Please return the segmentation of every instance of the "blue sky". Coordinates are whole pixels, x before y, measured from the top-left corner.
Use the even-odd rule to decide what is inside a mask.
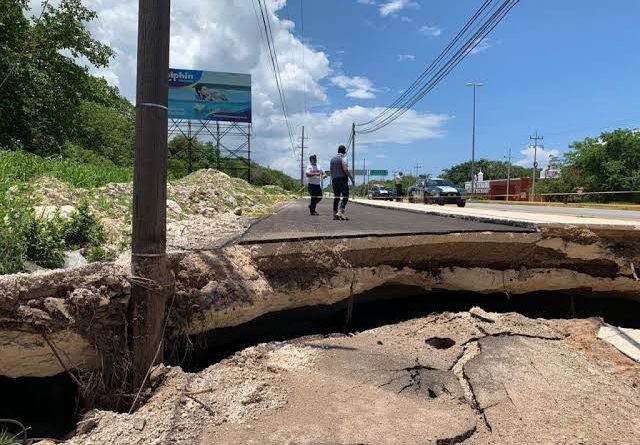
[[[603,129],[619,126],[640,127],[640,75],[639,0],[522,0],[475,53],[462,62],[432,93],[395,123],[372,135],[358,137],[357,168],[365,157],[371,168],[407,171],[417,163],[423,164],[422,173],[440,174],[441,170],[470,158],[472,91],[464,85],[468,80],[487,83],[478,92],[477,156],[501,160],[512,147],[514,161],[530,166],[533,158],[526,148],[531,134],[538,130],[544,137],[543,165],[545,154],[565,152],[572,141],[597,134]],[[335,153],[337,145],[346,142],[351,122],[371,119],[404,90],[447,44],[480,5],[483,0],[304,0],[305,33],[302,39],[299,0],[266,0],[280,63],[282,83],[295,133],[305,124],[309,147],[325,163]],[[252,5],[257,0],[181,0],[172,2],[170,64],[175,68],[248,73],[253,77],[253,157],[258,161],[297,176],[300,160],[289,141],[270,64]],[[129,0],[82,0],[99,15],[89,26],[94,36],[112,46],[117,55],[107,69],[92,69],[133,101],[135,94],[137,23],[137,2]],[[36,14],[41,0],[31,0]],[[308,108],[304,108],[305,86]]]
[[[469,57],[416,107],[417,111],[451,116],[443,127],[444,137],[417,141],[404,145],[384,143],[364,152],[371,167],[407,170],[418,162],[425,166],[422,171],[437,174],[445,167],[470,159],[472,102],[472,89],[464,87],[467,81],[486,82],[486,86],[478,90],[477,156],[501,160],[512,147],[514,160],[527,164],[523,151],[536,130],[543,134],[545,150],[564,152],[572,141],[598,133],[605,127],[640,126],[640,58],[637,53],[640,46],[640,0],[617,0],[606,2],[595,0],[522,0],[493,32],[483,50]],[[380,9],[391,1],[304,0],[305,41],[329,55],[333,68],[350,76],[362,76],[370,80],[375,90],[375,98],[365,99],[346,97],[344,89],[328,86],[329,103],[316,105],[315,111],[356,105],[383,106],[394,100],[402,89],[409,85],[448,42],[480,4],[480,0],[428,0],[404,2],[404,8],[384,16]],[[300,4],[295,0],[277,12],[280,17],[289,17],[299,24]],[[382,153],[387,158],[375,158]]]

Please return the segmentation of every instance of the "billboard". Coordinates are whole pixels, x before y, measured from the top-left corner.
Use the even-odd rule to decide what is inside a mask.
[[[251,76],[247,74],[227,73],[169,68],[169,117],[173,119],[206,120],[240,122],[251,123]]]

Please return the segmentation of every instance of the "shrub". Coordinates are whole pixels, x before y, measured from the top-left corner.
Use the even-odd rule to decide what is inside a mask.
[[[86,250],[85,257],[89,262],[96,262],[105,261],[113,259],[113,255],[106,249],[102,246],[92,245]]]
[[[89,246],[98,246],[104,243],[106,239],[103,227],[98,219],[91,212],[87,202],[83,201],[63,224],[64,238],[66,246],[73,249]]]
[[[41,267],[52,268],[58,268],[63,266],[65,257],[64,253],[65,245],[64,222],[57,213],[50,218],[41,218],[36,216],[34,211],[31,210],[27,219],[25,228],[26,232],[26,255],[27,259],[34,262]]]

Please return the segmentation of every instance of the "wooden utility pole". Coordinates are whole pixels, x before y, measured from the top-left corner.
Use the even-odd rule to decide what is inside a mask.
[[[543,136],[539,136],[537,130],[535,136],[530,136],[530,140],[534,141],[534,159],[532,173],[532,179],[531,192],[530,201],[535,201],[535,189],[537,172],[538,164],[537,159],[537,155],[538,141],[544,139]]]
[[[301,148],[300,163],[300,185],[302,189],[304,186],[304,174],[305,172],[304,165],[305,157],[304,159],[305,137],[305,128],[306,127],[302,126]]]
[[[149,368],[163,359],[163,332],[166,299],[173,291],[174,280],[166,258],[166,201],[168,102],[169,39],[170,31],[170,0],[139,0],[136,118],[136,145],[133,196],[132,257],[131,262],[132,284],[130,306],[131,343],[133,384],[137,388],[144,385]]]
[[[352,165],[351,167],[353,171],[353,178],[354,182],[353,185],[355,188],[355,177],[356,179],[355,171],[356,167],[355,162],[355,151],[356,143],[355,139],[356,135],[355,124],[354,122],[352,125]]]
[[[506,201],[510,201],[510,190],[511,170],[511,147],[509,147],[508,152],[508,164],[507,169],[508,167],[507,178],[507,186],[506,197]]]

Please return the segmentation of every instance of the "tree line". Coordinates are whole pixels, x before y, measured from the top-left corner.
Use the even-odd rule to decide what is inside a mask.
[[[62,0],[58,2],[43,2],[43,10],[36,18],[29,8],[29,0],[0,0],[0,117],[0,149],[33,153],[46,158],[71,159],[88,164],[133,167],[135,136],[135,110],[133,105],[103,79],[91,75],[88,65],[98,68],[107,68],[114,55],[113,49],[93,38],[86,26],[97,17],[95,12],[83,5],[82,0]],[[225,158],[223,153],[221,161],[212,144],[193,141],[201,150],[192,165],[192,170],[218,167],[232,175],[239,176],[246,174],[239,161]],[[252,181],[259,185],[274,184],[293,191],[297,188],[297,182],[283,173],[252,163]],[[187,155],[181,148],[185,143],[185,138],[177,137],[169,142],[169,177],[180,177],[189,173]]]

